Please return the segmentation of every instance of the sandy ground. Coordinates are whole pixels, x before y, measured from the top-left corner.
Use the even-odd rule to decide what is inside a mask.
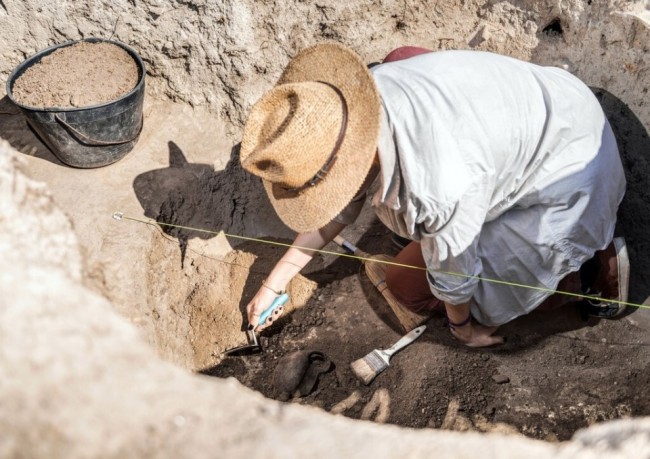
[[[319,254],[291,294],[306,301],[260,337],[266,352],[256,356],[222,359],[222,351],[244,337],[241,331],[244,306],[284,248],[216,236],[117,223],[110,217],[115,210],[199,228],[207,227],[255,236],[272,233],[276,241],[291,242],[259,196],[261,192],[237,166],[237,151],[210,115],[175,104],[151,103],[145,108],[146,126],[136,150],[115,165],[95,170],[79,170],[63,167],[26,127],[20,115],[0,114],[0,135],[25,154],[32,176],[49,184],[58,205],[71,216],[86,256],[87,284],[113,301],[121,314],[138,324],[152,345],[169,361],[218,377],[233,377],[269,397],[280,397],[272,376],[281,358],[297,350],[322,351],[333,362],[333,369],[321,375],[315,390],[308,396],[290,401],[342,412],[346,416],[421,428],[516,432],[550,441],[567,439],[579,428],[606,420],[650,414],[650,310],[634,308],[616,321],[583,321],[573,308],[551,313],[535,313],[502,327],[508,343],[500,348],[473,351],[457,344],[443,327],[441,317],[433,317],[424,336],[392,359],[390,366],[367,388],[355,379],[348,365],[377,347],[388,347],[401,336],[385,302],[369,283],[357,260]],[[643,225],[646,191],[640,147],[649,142],[642,126],[601,93],[621,142],[630,188],[621,210],[621,226],[628,239],[632,261],[631,301],[642,303],[649,294],[644,272],[648,260],[647,225]],[[394,253],[386,229],[376,222],[371,212],[364,212],[363,219],[343,235],[369,253]],[[0,112],[11,113],[15,108],[0,102]]]
[[[110,43],[90,43],[83,42],[58,49],[31,66],[15,80],[12,90],[15,100],[23,105],[33,107],[84,107],[103,103],[118,99],[136,86],[139,76],[137,63],[123,48]]]

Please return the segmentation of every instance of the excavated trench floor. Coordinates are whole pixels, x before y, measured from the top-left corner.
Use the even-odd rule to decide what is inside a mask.
[[[257,236],[265,232],[279,242],[290,243],[288,232],[271,219],[266,203],[260,200],[261,187],[237,169],[236,149],[219,134],[214,138],[214,119],[178,107],[156,104],[146,112],[149,120],[136,151],[121,162],[100,170],[76,171],[59,164],[26,127],[18,115],[0,118],[0,134],[23,152],[31,175],[49,184],[57,203],[72,218],[87,260],[88,285],[111,299],[120,313],[131,320],[166,359],[201,373],[222,378],[231,377],[270,398],[280,398],[274,372],[284,357],[297,350],[321,351],[333,364],[308,395],[288,400],[352,417],[416,428],[513,432],[551,441],[568,439],[578,429],[604,420],[650,415],[650,310],[633,308],[622,318],[610,321],[583,320],[575,309],[567,308],[551,313],[533,313],[501,328],[508,341],[501,347],[483,350],[466,349],[451,338],[440,317],[431,318],[424,336],[393,358],[388,368],[366,387],[352,375],[349,364],[376,348],[388,347],[401,336],[386,303],[369,282],[358,260],[327,254],[319,255],[290,289],[295,301],[293,310],[260,336],[264,352],[255,356],[223,358],[222,351],[245,340],[241,330],[245,306],[284,249],[280,246],[226,237],[232,249],[216,236],[166,231],[111,221],[111,212],[125,209],[130,215],[172,219],[173,223]],[[386,229],[366,210],[361,221],[343,235],[369,253],[395,254]],[[632,269],[638,273],[648,266],[643,240],[631,238]],[[632,301],[641,301],[649,295],[644,286],[632,283]],[[219,209],[218,220],[208,205]],[[205,160],[216,154],[221,149],[220,159]],[[328,250],[341,251],[332,244]]]
[[[368,387],[359,382],[350,369],[350,363],[376,348],[388,347],[401,336],[388,306],[369,281],[358,260],[325,255],[319,257],[304,275],[319,285],[305,307],[298,309],[262,333],[261,342],[265,350],[259,355],[226,358],[216,365],[203,369],[202,373],[219,377],[233,377],[270,398],[285,398],[275,372],[279,362],[295,351],[321,351],[333,362],[333,368],[319,377],[317,384],[308,396],[292,398],[289,402],[311,405],[351,417],[417,428],[511,432],[552,441],[569,439],[577,429],[602,421],[650,414],[650,310],[633,310],[624,317],[613,321],[583,320],[576,308],[569,307],[550,313],[533,313],[504,326],[501,331],[508,339],[504,346],[475,351],[458,344],[444,327],[442,317],[432,317],[422,338],[392,358],[389,366]],[[368,217],[366,223],[345,234],[370,253],[395,253],[385,227]],[[236,248],[242,251],[254,250],[261,256],[277,260],[282,250],[272,247],[252,247],[247,244]],[[255,286],[243,293],[242,304],[253,295]]]

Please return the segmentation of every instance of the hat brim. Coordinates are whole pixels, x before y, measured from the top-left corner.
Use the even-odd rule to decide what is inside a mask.
[[[264,185],[271,203],[279,217],[288,227],[298,232],[309,232],[322,228],[339,214],[359,191],[374,161],[379,136],[381,109],[380,97],[374,81],[366,66],[357,54],[343,46],[335,43],[323,43],[305,49],[290,61],[277,84],[294,83],[308,81],[321,81],[336,86],[342,93],[348,107],[348,120],[344,138],[339,148],[336,161],[323,179],[313,186],[297,192],[287,190],[280,185],[264,181]]]

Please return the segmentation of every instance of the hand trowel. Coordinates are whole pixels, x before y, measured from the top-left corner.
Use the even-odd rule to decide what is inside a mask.
[[[257,333],[254,328],[253,330],[246,330],[247,340],[248,344],[226,350],[224,353],[227,356],[242,356],[253,355],[262,352],[262,348],[257,336]],[[269,316],[286,303],[289,297],[288,293],[283,293],[277,297],[273,302],[260,316],[258,323],[258,325],[265,323]]]

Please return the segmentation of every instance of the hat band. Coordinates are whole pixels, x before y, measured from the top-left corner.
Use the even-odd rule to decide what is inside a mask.
[[[324,81],[316,81],[325,84],[334,90],[340,98],[342,106],[342,117],[341,124],[337,139],[332,151],[325,163],[314,176],[303,185],[295,188],[285,188],[287,191],[298,192],[315,185],[324,179],[336,161],[339,149],[344,139],[347,128],[348,114],[348,107],[344,96],[338,87]]]

